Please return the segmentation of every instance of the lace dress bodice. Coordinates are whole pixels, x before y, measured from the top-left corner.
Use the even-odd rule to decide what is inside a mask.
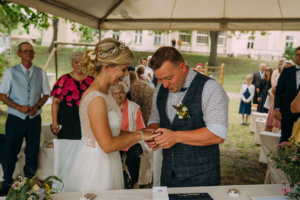
[[[120,135],[120,129],[122,121],[122,115],[120,110],[117,104],[111,95],[107,95],[98,91],[94,91],[87,94],[82,101],[79,113],[80,117],[81,125],[82,141],[84,145],[91,147],[99,147],[99,146],[95,138],[93,131],[92,131],[88,115],[87,110],[89,104],[92,99],[98,96],[102,97],[105,100],[107,108],[108,114],[108,120],[112,135],[112,136],[116,136]]]

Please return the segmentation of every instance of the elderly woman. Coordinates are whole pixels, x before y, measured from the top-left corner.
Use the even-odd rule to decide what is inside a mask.
[[[141,110],[139,106],[135,103],[131,101],[126,98],[126,93],[128,92],[128,88],[124,82],[119,82],[118,84],[110,88],[110,93],[116,101],[121,111],[122,115],[122,119],[121,130],[130,131],[135,131],[146,127],[145,126],[143,119]],[[127,156],[126,160],[126,164],[131,177],[131,186],[136,189],[139,188],[138,183],[140,164],[140,155],[143,151],[141,146],[138,142],[137,144],[128,147],[121,151],[126,152]]]
[[[81,139],[81,131],[79,115],[79,104],[82,96],[85,90],[90,86],[94,79],[92,76],[88,76],[82,72],[80,63],[82,58],[83,54],[82,52],[74,52],[71,58],[71,65],[73,70],[70,73],[62,75],[56,82],[53,88],[51,93],[52,99],[52,124],[51,128],[53,133],[57,135],[58,139]]]

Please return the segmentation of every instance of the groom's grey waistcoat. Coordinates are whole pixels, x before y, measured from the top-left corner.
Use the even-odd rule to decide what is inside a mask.
[[[220,173],[219,148],[218,144],[207,146],[195,146],[178,143],[169,149],[163,149],[163,159],[161,179],[161,184],[169,187],[192,186],[218,185],[220,181]],[[160,127],[170,129],[176,131],[193,130],[206,127],[203,117],[202,106],[202,93],[204,85],[209,78],[201,74],[197,73],[197,74],[191,83],[182,102],[184,104],[189,108],[190,118],[180,119],[176,115],[173,122],[170,122],[166,112],[166,104],[169,92],[167,88],[161,87],[158,93],[157,100],[157,106],[160,118]]]

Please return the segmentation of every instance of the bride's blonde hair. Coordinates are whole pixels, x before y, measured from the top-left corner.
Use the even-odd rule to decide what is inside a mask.
[[[85,52],[82,61],[82,68],[83,72],[94,75],[100,72],[102,66],[115,66],[120,65],[129,64],[133,61],[134,56],[130,49],[123,43],[119,41],[112,38],[106,38],[97,43],[95,47],[95,50],[89,50]]]

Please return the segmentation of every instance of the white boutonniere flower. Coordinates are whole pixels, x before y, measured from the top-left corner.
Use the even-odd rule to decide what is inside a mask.
[[[175,106],[174,104],[173,106],[176,110],[176,114],[177,114],[179,119],[190,118],[189,110],[188,107],[181,102]]]

